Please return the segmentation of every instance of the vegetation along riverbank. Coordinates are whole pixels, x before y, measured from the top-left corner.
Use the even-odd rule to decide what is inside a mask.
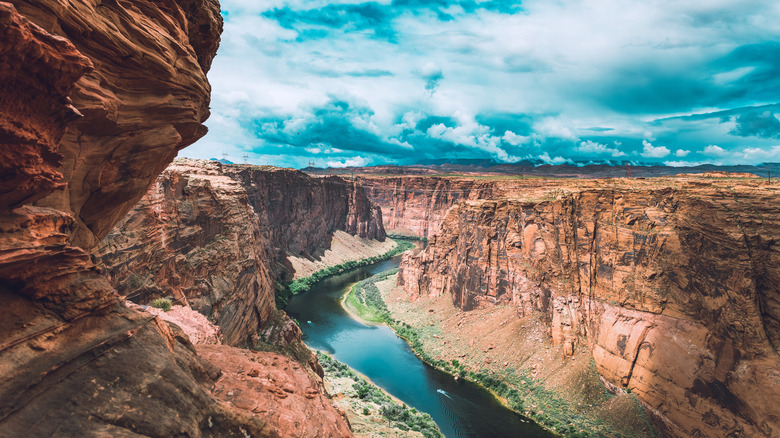
[[[282,309],[287,305],[290,297],[307,291],[317,282],[330,276],[389,259],[414,247],[412,241],[405,239],[396,239],[396,246],[383,254],[359,260],[355,260],[328,267],[315,272],[311,275],[307,277],[297,279],[288,284],[277,283],[276,300],[277,308]]]
[[[628,394],[611,395],[601,384],[592,362],[584,352],[575,355],[567,372],[556,373],[551,367],[555,362],[552,358],[536,354],[544,338],[539,331],[541,324],[529,318],[519,320],[512,306],[491,306],[464,312],[452,306],[450,298],[446,296],[410,303],[400,288],[396,287],[396,270],[389,270],[357,283],[343,301],[344,307],[354,316],[368,323],[384,323],[406,340],[418,356],[426,363],[452,375],[478,383],[488,389],[509,408],[534,420],[550,430],[568,437],[656,437],[657,433],[635,396]],[[500,327],[488,333],[484,332],[484,327]],[[512,339],[514,342],[494,342],[499,339]]]
[[[391,396],[345,364],[322,352],[318,352],[317,357],[324,370],[326,384],[336,404],[345,411],[356,436],[371,436],[440,438],[442,435],[432,418],[427,414],[407,406]]]

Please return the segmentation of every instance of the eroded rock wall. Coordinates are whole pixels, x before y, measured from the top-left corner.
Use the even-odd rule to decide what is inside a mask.
[[[226,172],[246,187],[250,202],[268,236],[269,240],[274,247],[297,256],[307,256],[322,248],[327,248],[333,231],[342,230],[359,237],[384,241],[385,233],[382,224],[382,210],[370,203],[361,186],[349,183],[340,177],[311,177],[300,171],[273,167],[226,166]]]
[[[145,304],[156,298],[172,296],[179,302],[188,304],[220,326],[228,345],[244,345],[265,328],[275,308],[275,281],[289,273],[285,266],[287,254],[306,257],[323,248],[328,248],[334,230],[343,230],[365,238],[385,239],[379,210],[371,205],[359,187],[354,187],[338,177],[312,178],[299,171],[269,167],[225,166],[215,161],[179,159],[161,175],[143,198],[101,243],[95,254],[110,280],[120,293],[132,301]]]
[[[197,355],[190,341],[176,326],[124,306],[110,283],[93,263],[90,254],[94,246],[136,202],[178,151],[206,133],[202,123],[208,115],[209,86],[205,74],[218,45],[221,22],[217,1],[207,0],[102,2],[86,0],[69,2],[35,1],[0,2],[0,162],[0,298],[4,311],[0,324],[0,436],[291,436],[280,416],[261,416],[211,392],[223,371]],[[309,417],[321,416],[324,436],[349,436],[349,428],[333,408],[300,387],[301,410]],[[320,386],[316,375],[299,368],[295,381]]]
[[[449,208],[462,200],[491,198],[505,193],[501,184],[494,181],[463,178],[409,176],[389,177],[374,177],[365,176],[355,179],[364,189],[371,202],[382,208],[384,227],[390,233],[413,235],[423,238],[429,238],[436,233]]]
[[[265,325],[275,308],[274,296],[273,257],[267,250],[266,240],[260,231],[260,224],[249,203],[246,190],[239,182],[225,175],[219,162],[179,160],[160,175],[144,197],[100,244],[95,253],[108,278],[120,294],[135,302],[146,303],[156,298],[171,296],[180,303],[187,304],[220,325],[226,344],[236,345],[246,341]]]
[[[513,303],[521,318],[539,311],[549,326],[549,334],[565,359],[580,343],[589,348],[603,381],[614,390],[630,389],[652,413],[664,434],[672,436],[776,436],[780,431],[780,358],[778,354],[778,301],[780,280],[780,208],[776,201],[780,188],[734,182],[637,182],[633,188],[625,185],[609,188],[602,182],[561,183],[542,192],[529,190],[514,198],[462,202],[448,213],[439,235],[432,238],[427,249],[417,256],[405,255],[398,278],[410,297],[450,294],[454,304],[466,310],[493,302]]]

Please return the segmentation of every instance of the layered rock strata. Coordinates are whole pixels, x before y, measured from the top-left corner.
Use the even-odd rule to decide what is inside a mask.
[[[291,436],[277,417],[260,416],[210,392],[222,371],[198,355],[182,330],[149,314],[127,308],[91,260],[90,251],[139,198],[180,149],[206,133],[202,123],[208,114],[209,87],[205,74],[218,45],[221,22],[217,1],[206,0],[105,2],[85,0],[64,4],[43,0],[0,4],[0,52],[4,60],[0,69],[0,167],[0,298],[5,312],[0,325],[0,436]],[[345,422],[327,405],[305,412],[334,424],[324,435],[349,436]],[[303,369],[300,378],[318,378]]]
[[[90,248],[101,240],[138,200],[157,176],[172,160],[179,150],[205,135],[206,129],[202,122],[209,116],[210,87],[205,75],[216,52],[222,25],[218,2],[214,0],[187,0],[158,2],[139,0],[121,3],[87,0],[63,4],[47,0],[13,1],[21,14],[44,29],[67,39],[97,66],[78,80],[69,96],[82,116],[72,122],[63,137],[58,151],[63,157],[60,170],[68,184],[39,204],[74,213],[75,224],[68,241],[74,246]]]
[[[207,316],[221,328],[227,344],[238,345],[249,340],[265,327],[275,307],[275,281],[289,272],[288,254],[310,259],[315,252],[328,247],[335,230],[343,230],[359,237],[385,240],[380,210],[372,206],[359,187],[354,187],[340,178],[312,178],[298,171],[268,167],[225,166],[215,161],[179,159],[165,171],[142,199],[101,244],[95,254],[110,280],[121,294],[134,302],[145,303],[162,296],[172,296]]]
[[[340,230],[363,238],[384,241],[385,233],[382,223],[382,209],[369,201],[361,185],[350,183],[339,177],[311,177],[300,171],[266,166],[262,167],[244,166],[226,166],[225,172],[244,186],[247,192],[249,201],[273,246],[278,249],[296,256],[307,256],[322,248],[328,248],[333,231]]]
[[[220,163],[179,161],[160,175],[144,197],[102,242],[95,253],[109,280],[121,295],[134,302],[147,303],[155,298],[171,296],[178,302],[187,304],[208,317],[220,327],[227,345],[236,345],[246,340],[264,326],[275,308],[273,275],[271,271],[272,257],[267,251],[266,242],[261,234],[260,224],[249,203],[246,191],[240,183],[224,174]]]
[[[495,181],[463,178],[408,176],[388,177],[377,177],[364,176],[356,178],[357,183],[364,187],[367,197],[383,211],[384,229],[391,233],[412,235],[427,239],[436,233],[449,208],[462,200],[489,198],[502,195],[505,191],[506,182],[499,183]]]
[[[564,360],[581,344],[589,349],[604,383],[615,391],[630,390],[648,408],[665,436],[776,436],[780,431],[780,359],[778,355],[780,262],[780,208],[774,200],[780,193],[776,187],[732,181],[716,182],[692,179],[681,181],[631,181],[631,187],[614,182],[559,183],[545,190],[529,189],[513,198],[461,202],[448,213],[440,232],[418,256],[404,255],[398,279],[411,299],[450,294],[455,305],[465,310],[495,302],[515,304],[519,317],[542,314],[554,344],[559,345]]]

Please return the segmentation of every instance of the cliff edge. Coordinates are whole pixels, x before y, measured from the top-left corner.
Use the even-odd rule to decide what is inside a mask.
[[[0,3],[0,52],[5,60],[0,67],[0,203],[0,297],[5,311],[0,326],[0,372],[0,436],[291,436],[302,432],[289,428],[275,415],[251,409],[223,397],[215,388],[223,371],[198,355],[182,330],[152,315],[127,308],[93,262],[89,252],[131,208],[180,149],[204,135],[210,89],[205,74],[217,49],[222,23],[217,1],[203,0],[105,2],[85,0],[63,4],[47,0]],[[349,427],[319,392],[307,392],[297,407],[323,419],[323,436],[350,436]],[[232,355],[274,366],[267,353],[244,351]],[[303,369],[300,381],[320,383]],[[269,390],[262,381],[256,381],[258,390]],[[285,398],[289,392],[282,388],[277,398]]]
[[[411,300],[426,296],[450,295],[454,304],[464,310],[498,303],[513,304],[520,319],[539,315],[547,328],[547,334],[559,351],[562,367],[578,347],[588,348],[603,381],[613,391],[634,393],[651,413],[664,436],[776,436],[780,431],[780,379],[778,286],[780,282],[780,208],[775,201],[780,193],[777,187],[739,180],[708,181],[691,178],[676,180],[654,180],[551,182],[547,188],[531,187],[501,199],[463,201],[449,211],[439,232],[420,255],[405,254],[398,278]]]

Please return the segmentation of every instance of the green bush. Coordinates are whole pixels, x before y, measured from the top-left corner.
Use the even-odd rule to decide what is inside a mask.
[[[276,284],[276,303],[277,309],[283,309],[289,301],[290,297],[306,292],[317,282],[330,276],[348,271],[357,268],[370,265],[377,262],[386,260],[401,253],[413,248],[414,244],[409,241],[396,241],[397,246],[382,255],[371,257],[366,259],[346,262],[342,264],[333,266],[317,271],[308,277],[298,279],[286,285],[279,283]]]
[[[151,306],[157,308],[161,309],[166,312],[170,310],[172,305],[172,303],[170,299],[166,298],[159,298],[152,301]]]

